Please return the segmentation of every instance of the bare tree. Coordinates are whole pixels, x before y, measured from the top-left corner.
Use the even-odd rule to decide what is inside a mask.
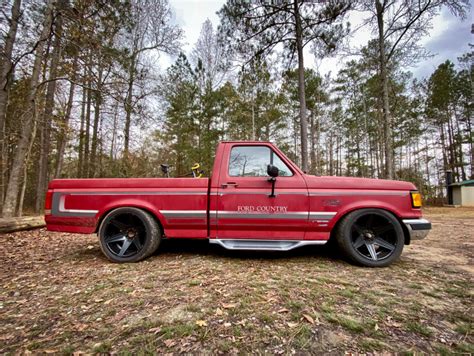
[[[21,134],[16,151],[14,155],[2,211],[3,217],[12,217],[15,213],[19,192],[21,175],[33,128],[35,118],[36,95],[39,78],[44,55],[45,42],[50,37],[53,13],[53,9],[55,4],[55,0],[48,0],[41,32],[35,51],[35,58],[33,66],[32,74],[30,79],[28,97],[28,105],[26,109],[25,118],[21,130]]]
[[[429,32],[431,20],[439,11],[442,6],[446,6],[453,14],[465,18],[469,0],[398,0],[394,1],[388,0],[363,0],[360,4],[363,10],[368,11],[373,15],[365,22],[376,27],[378,43],[380,84],[382,93],[383,122],[384,128],[385,177],[391,179],[395,177],[394,167],[392,123],[392,116],[390,110],[388,76],[389,78],[389,64],[395,55],[409,62],[413,63],[427,55],[419,43],[421,38]]]
[[[58,136],[56,165],[54,177],[60,177],[61,175],[64,159],[64,154],[68,137],[69,131],[69,123],[73,106],[74,97],[76,85],[75,82],[77,75],[78,65],[78,61],[77,56],[73,60],[71,81],[70,85],[68,99],[66,106],[66,109],[63,120],[60,125]]]
[[[56,80],[58,76],[58,67],[61,56],[61,45],[63,16],[59,7],[55,13],[54,34],[53,49],[51,55],[51,59],[49,71],[49,75],[46,92],[45,105],[41,123],[41,130],[42,132],[40,146],[40,155],[36,191],[36,199],[35,212],[38,213],[42,212],[44,199],[46,193],[48,178],[48,173],[50,144],[52,120],[52,117],[55,101]]]
[[[137,102],[134,99],[134,91],[137,81],[143,79],[142,73],[145,71],[143,57],[145,53],[152,51],[166,53],[175,53],[178,47],[182,32],[177,26],[171,23],[172,14],[167,0],[132,0],[130,6],[131,6],[130,17],[131,28],[128,34],[124,34],[124,39],[128,56],[126,63],[127,78],[126,76],[127,87],[124,105],[125,113],[124,144],[124,157],[127,158],[129,151],[131,122],[134,109]]]
[[[242,51],[242,43],[248,47],[244,50],[251,50],[251,58],[271,54],[277,46],[285,48],[290,64],[296,55],[298,66],[298,93],[300,105],[299,111],[302,169],[307,172],[308,168],[308,125],[306,105],[304,67],[304,47],[309,44],[316,45],[323,52],[330,52],[334,50],[338,41],[346,34],[346,30],[340,19],[350,8],[350,3],[345,1],[333,1],[322,4],[315,2],[304,2],[296,0],[285,2],[248,2],[244,1],[238,2],[229,0],[220,11],[222,29],[226,34],[229,42],[237,45]]]
[[[209,19],[207,19],[202,25],[200,35],[191,54],[192,63],[197,67],[201,65],[204,70],[204,83],[199,83],[204,87],[207,85],[213,90],[220,86],[226,80],[226,76],[229,68],[223,44],[218,32],[214,31],[212,23]]]
[[[12,54],[17,32],[19,20],[21,15],[20,8],[21,10],[21,0],[14,0],[11,10],[11,17],[9,20],[10,24],[8,32],[5,39],[4,45],[0,53],[0,132],[0,174],[1,176],[0,203],[3,203],[4,193],[4,186],[3,182],[4,172],[4,151],[5,129],[6,110],[7,106],[9,89],[11,87],[14,69],[12,61]]]

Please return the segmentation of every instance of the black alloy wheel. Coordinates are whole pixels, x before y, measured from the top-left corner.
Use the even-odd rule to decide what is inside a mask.
[[[390,213],[386,211],[378,209],[362,209],[348,214],[342,221],[336,234],[336,238],[340,247],[347,257],[352,261],[365,266],[374,267],[382,267],[390,264],[399,257],[403,249],[404,243],[404,235],[403,230],[397,218]]]
[[[148,213],[142,210],[135,208],[120,208],[113,211],[106,216],[99,229],[99,238],[101,249],[108,259],[114,262],[137,262],[149,256],[157,249],[161,239],[161,233],[158,225],[153,217]]]

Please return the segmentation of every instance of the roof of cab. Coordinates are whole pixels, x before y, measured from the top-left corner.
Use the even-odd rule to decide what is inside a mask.
[[[231,143],[248,144],[257,144],[262,143],[269,144],[273,144],[272,142],[268,141],[257,141],[239,140],[235,140],[233,141],[221,141],[221,143]]]

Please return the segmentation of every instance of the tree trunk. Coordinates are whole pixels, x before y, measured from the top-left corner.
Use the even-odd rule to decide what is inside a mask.
[[[61,13],[59,10],[56,17],[55,32],[55,37],[49,73],[49,80],[46,93],[45,106],[42,123],[43,125],[43,131],[40,154],[38,177],[36,195],[35,213],[40,214],[43,209],[43,204],[47,188],[50,144],[51,135],[52,117],[54,106],[54,99],[56,87],[57,70],[61,54],[62,17]]]
[[[333,136],[331,135],[329,139],[329,176],[333,176],[334,174],[334,156],[333,141]]]
[[[472,117],[468,117],[466,125],[467,125],[468,142],[470,149],[470,162],[471,172],[470,179],[474,179],[474,133],[473,128],[471,123]]]
[[[454,181],[458,181],[459,179],[459,175],[458,168],[456,162],[455,147],[453,130],[451,122],[451,116],[449,112],[449,110],[448,109],[446,113],[447,115],[447,124],[448,128],[447,133],[448,133],[448,137],[449,163],[450,169],[453,171]]]
[[[4,47],[1,54],[0,69],[0,172],[1,176],[0,183],[0,204],[3,203],[4,193],[4,167],[6,159],[5,154],[5,141],[6,113],[9,90],[12,84],[13,72],[12,54],[17,32],[18,24],[20,16],[21,0],[14,0],[11,10],[11,14],[10,27],[6,37]]]
[[[32,150],[36,135],[37,127],[37,123],[35,119],[33,129],[32,138],[31,138],[26,157],[26,161],[24,166],[23,177],[23,182],[21,190],[20,195],[17,214],[20,218],[22,216],[23,212],[24,199],[26,191],[28,179],[28,171],[31,155]]]
[[[101,94],[102,86],[102,79],[103,71],[101,61],[99,58],[98,69],[98,75],[97,88],[94,94],[94,118],[92,139],[91,146],[90,169],[88,177],[96,177],[96,166],[98,139],[98,131],[100,115],[100,109],[102,101],[102,92]]]
[[[116,130],[117,131],[118,112],[117,101],[114,107],[113,126],[112,133],[112,137],[111,141],[110,150],[109,160],[112,162],[115,158],[114,151],[115,153]]]
[[[135,78],[135,67],[136,63],[135,55],[132,55],[129,70],[129,78],[127,94],[125,102],[125,113],[126,111],[124,134],[124,149],[123,157],[127,162],[129,152],[129,148],[131,120],[132,109],[133,90]]]
[[[299,0],[294,0],[294,14],[296,27],[295,30],[298,61],[298,91],[300,104],[299,111],[301,138],[301,169],[304,171],[308,171],[308,124],[306,114],[305,85],[305,80],[302,35],[301,20],[299,10]]]
[[[315,116],[314,112],[312,112],[310,118],[311,116],[310,123],[310,139],[311,143],[310,162],[311,160],[310,167],[310,174],[316,174],[316,151],[315,146],[316,136],[316,132]]]
[[[72,74],[72,81],[70,85],[69,92],[68,101],[66,106],[66,110],[63,122],[58,134],[57,152],[56,167],[54,177],[59,178],[60,177],[64,160],[64,154],[66,145],[68,140],[69,124],[74,98],[75,86],[75,82],[77,75],[77,58],[76,56],[73,63]]]
[[[298,117],[297,116],[293,117],[293,137],[294,147],[295,161],[294,161],[297,165],[301,163],[298,160],[298,153],[297,155],[298,149],[298,137],[297,132],[298,132],[297,128],[298,124]]]
[[[8,233],[18,231],[27,230],[44,227],[45,225],[44,216],[28,216],[30,217],[14,218],[4,219],[0,219],[0,233]]]
[[[339,136],[337,136],[337,145],[336,150],[337,148],[337,164],[336,175],[338,176],[342,176],[342,138]]]
[[[380,98],[378,98],[377,103],[377,138],[376,142],[377,168],[377,178],[380,178],[384,176],[383,170],[384,164],[384,150],[383,150],[385,139],[384,141],[383,122],[383,116],[382,111],[383,113],[382,104]]]
[[[430,178],[429,159],[429,149],[428,140],[425,136],[425,163],[426,181],[428,182],[428,186],[430,186]]]
[[[87,96],[86,103],[85,126],[84,147],[83,166],[82,177],[89,177],[90,157],[90,126],[91,108],[91,104],[92,90],[90,89],[91,85],[91,80],[89,76],[88,83]],[[91,75],[90,70],[88,75]]]
[[[449,166],[448,163],[448,159],[446,149],[445,135],[444,128],[444,124],[442,123],[440,123],[440,134],[441,146],[443,161],[443,171],[445,171],[447,170]]]
[[[392,131],[392,120],[389,103],[388,80],[387,65],[386,61],[384,31],[384,21],[383,17],[384,13],[384,7],[379,0],[376,0],[375,4],[376,8],[378,31],[379,57],[379,66],[382,94],[384,126],[385,140],[384,144],[385,158],[385,178],[390,179],[394,179],[394,159],[393,154]]]
[[[461,173],[461,181],[463,181],[467,179],[467,175],[466,175],[464,158],[463,145],[462,129],[461,129],[459,117],[455,110],[454,114],[455,126],[456,129],[455,138],[456,145],[457,155],[459,155],[459,165]]]
[[[315,143],[316,155],[315,153],[316,161],[316,175],[322,175],[322,171],[321,162],[322,161],[321,156],[320,144],[321,134],[321,124],[319,116],[319,114],[316,121],[316,134]]]
[[[33,125],[35,118],[35,105],[36,93],[41,66],[43,59],[43,53],[46,39],[49,37],[51,29],[52,15],[55,0],[49,0],[46,8],[42,31],[35,52],[35,59],[29,85],[29,91],[27,101],[28,102],[26,110],[29,114],[25,115],[25,120],[22,127],[21,134],[13,160],[6,192],[5,200],[3,205],[2,214],[5,217],[12,217],[15,213],[20,185],[20,179],[31,135],[33,129]]]
[[[101,178],[105,176],[104,172],[106,171],[103,161],[105,155],[103,143],[104,143],[104,140],[102,126],[103,124],[102,117],[100,117],[99,122],[99,126],[98,131],[99,135],[98,142],[98,153],[99,151],[97,162],[98,160],[98,164],[99,170],[98,174]]]
[[[9,89],[12,83],[13,73],[12,53],[16,37],[19,19],[21,15],[20,11],[21,5],[21,0],[14,0],[11,10],[11,17],[9,30],[5,39],[5,42],[3,50],[1,54],[0,69],[0,125],[1,133],[0,139],[3,139],[3,129],[5,120]]]
[[[77,175],[78,177],[82,177],[82,173],[84,168],[84,154],[85,132],[85,111],[87,90],[84,86],[82,89],[82,97],[80,123],[79,141],[78,156],[78,160]],[[84,72],[86,72],[85,69]]]
[[[360,146],[360,142],[359,137],[356,137],[356,143],[357,167],[357,175],[358,177],[362,177],[361,156],[360,151],[361,150]]]

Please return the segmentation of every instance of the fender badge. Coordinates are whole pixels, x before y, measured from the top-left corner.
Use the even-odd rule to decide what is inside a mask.
[[[337,206],[341,205],[341,204],[340,200],[336,199],[327,199],[323,200],[323,206]]]

